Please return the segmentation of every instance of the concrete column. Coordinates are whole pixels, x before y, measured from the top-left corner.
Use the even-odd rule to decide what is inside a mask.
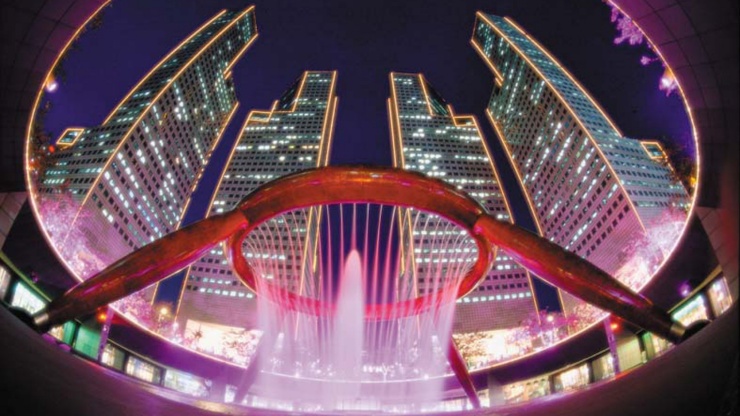
[[[113,318],[115,313],[111,307],[107,307],[106,314],[106,319],[101,329],[99,345],[97,359],[100,363],[107,342],[112,323]]]
[[[208,398],[210,402],[211,401],[218,403],[222,403],[224,402],[227,384],[227,377],[223,374],[219,374],[218,376],[213,378]]]
[[[610,317],[603,321],[604,323],[604,328],[609,347],[609,351],[612,358],[613,366],[615,375],[621,373],[619,359],[617,342],[615,334],[612,328],[613,319]]]

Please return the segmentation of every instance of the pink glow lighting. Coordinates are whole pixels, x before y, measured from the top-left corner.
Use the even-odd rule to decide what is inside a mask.
[[[123,314],[129,319],[155,333],[175,343],[204,354],[215,357],[240,366],[248,365],[255,353],[261,332],[256,330],[244,330],[240,328],[233,328],[217,325],[191,323],[182,329],[165,306],[156,310],[144,296],[142,292],[137,292],[112,304],[112,306]]]
[[[640,60],[640,63],[644,66],[646,66],[650,64],[659,60],[660,59],[654,56],[643,55]]]
[[[661,78],[659,86],[660,90],[665,92],[666,96],[668,96],[678,89],[678,84],[676,79],[672,71],[668,68],[666,68]]]
[[[105,253],[103,247],[90,244],[89,236],[83,228],[79,227],[69,228],[78,212],[80,212],[79,219],[91,219],[94,213],[88,210],[80,210],[79,203],[67,192],[59,194],[45,195],[39,195],[38,206],[38,213],[53,245],[59,252],[63,260],[76,277],[83,279],[91,276],[104,268],[125,253]]]
[[[603,312],[596,308],[591,309],[581,308],[580,315],[574,312],[566,316],[561,313],[543,310],[528,317],[520,327],[507,329],[493,330],[462,334],[453,334],[453,338],[458,348],[463,356],[470,371],[481,369],[546,349],[563,340],[576,331],[586,326],[582,322],[591,323],[600,318]]]
[[[50,76],[47,80],[44,86],[45,91],[51,93],[55,92],[58,88],[59,84],[58,83],[54,78]]]
[[[653,51],[652,45],[646,41],[644,34],[640,28],[614,4],[608,0],[604,0],[611,7],[611,21],[615,26],[619,33],[614,39],[614,44],[618,45],[627,42],[629,45],[634,46],[645,44],[647,48]],[[644,67],[654,62],[660,62],[666,70],[660,80],[658,87],[662,91],[668,96],[678,89],[677,81],[672,72],[659,57],[643,55],[640,59],[640,62]]]
[[[691,286],[687,283],[683,283],[680,287],[680,294],[684,297],[688,296],[690,294],[691,290]]]
[[[656,221],[655,225],[649,228],[648,234],[641,239],[634,241],[621,252],[628,258],[613,276],[634,290],[639,290],[647,284],[665,258],[669,256],[674,243],[680,237],[683,226],[687,219],[684,211],[676,209],[665,212],[663,216]]]
[[[630,18],[624,15],[615,7],[610,5],[612,7],[611,14],[611,22],[615,23],[617,29],[620,33],[614,40],[614,44],[620,44],[626,41],[631,45],[638,45],[644,43],[644,35],[632,21]]]

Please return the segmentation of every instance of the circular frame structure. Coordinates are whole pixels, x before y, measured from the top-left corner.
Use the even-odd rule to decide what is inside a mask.
[[[687,98],[681,90],[682,97],[688,106],[689,102],[693,108],[694,115],[689,115],[693,126],[694,118],[696,118],[698,123],[694,128],[695,139],[698,132],[704,133],[700,137],[713,136],[710,144],[704,143],[702,148],[710,146],[720,147],[725,146],[724,142],[728,138],[723,134],[728,126],[723,125],[718,127],[716,123],[707,123],[703,122],[705,113],[712,115],[718,112],[726,112],[729,104],[730,114],[735,114],[736,112],[728,102],[737,102],[732,100],[724,100],[725,105],[719,107],[719,109],[715,106],[708,112],[702,96],[702,91],[706,95],[711,92],[716,90],[716,81],[711,76],[709,80],[705,79],[699,88],[693,88],[695,82],[694,77],[706,73],[695,69],[692,72],[691,67],[700,64],[706,66],[708,62],[715,66],[726,62],[722,60],[733,60],[733,54],[726,54],[726,50],[722,48],[706,48],[709,55],[708,60],[701,47],[702,42],[696,35],[695,31],[692,27],[702,27],[702,33],[707,36],[701,37],[707,42],[713,42],[716,44],[716,36],[710,36],[706,33],[713,34],[720,33],[719,37],[722,38],[727,34],[732,35],[733,30],[726,31],[726,25],[714,24],[712,18],[714,14],[706,12],[713,10],[703,10],[715,7],[718,11],[720,9],[717,5],[725,3],[715,2],[707,2],[708,5],[700,8],[703,13],[690,13],[684,10],[689,18],[662,20],[665,25],[659,24],[661,20],[658,16],[658,12],[664,12],[666,7],[661,8],[655,7],[656,10],[652,10],[640,1],[625,0],[625,1],[618,0],[614,2],[625,8],[628,13],[635,18],[658,23],[653,25],[646,25],[649,34],[655,35],[654,37],[663,39],[656,44],[659,49],[664,45],[672,46],[671,49],[674,59],[671,60],[671,54],[668,54],[668,60],[674,64],[674,68],[678,69],[678,75],[684,87],[690,94]],[[717,210],[717,203],[712,198],[718,191],[723,181],[716,180],[719,174],[714,172],[724,172],[729,170],[727,169],[716,168],[705,175],[705,170],[701,170],[702,176],[701,197],[703,198],[702,209],[715,211],[726,211],[732,214],[737,212],[737,198],[722,199],[723,203],[719,206],[724,208],[730,205],[730,209],[724,210]],[[709,161],[708,165],[721,166],[727,165],[722,157],[727,156],[727,160],[736,159],[737,152],[717,152],[705,151],[703,150],[702,157],[703,162]],[[698,47],[692,48],[690,52],[682,52],[677,46],[676,40],[669,30],[670,28],[673,33],[681,33],[683,37],[681,41],[687,41],[696,40],[696,42],[690,42],[691,45],[699,45]],[[727,84],[727,79],[723,85],[723,78],[718,76],[720,88],[720,92],[730,94],[737,93],[737,84]],[[47,50],[56,50],[53,46],[49,49],[49,44],[45,45],[44,48],[24,44],[23,51],[34,48]],[[19,173],[11,172],[7,179],[6,183],[11,184],[15,176],[21,177],[22,173],[19,169]],[[13,99],[21,100],[23,98],[29,98],[24,95],[17,95],[10,94],[9,96]],[[61,38],[57,36],[51,36],[48,43],[51,44]],[[29,60],[24,60],[16,59],[16,65],[24,65]],[[708,134],[705,130],[710,128],[706,126],[714,127],[714,135]],[[8,158],[14,157],[20,161],[20,157],[14,153],[9,152]],[[737,242],[737,234],[729,233],[731,239]],[[36,63],[36,67],[43,67],[43,62],[39,65],[39,61],[43,61],[42,56]],[[15,135],[13,140],[22,136],[22,129],[17,129],[21,132]],[[24,74],[30,73],[28,69],[21,68]],[[734,51],[735,64],[737,61],[737,51]],[[728,174],[727,178],[737,178],[737,175],[732,176]],[[72,13],[68,13],[64,18],[67,20]],[[731,28],[737,29],[737,21]],[[25,107],[21,106],[21,111],[28,111]],[[717,54],[724,54],[718,59],[715,55]],[[33,79],[27,83],[30,85],[34,84]],[[18,106],[8,106],[7,108],[14,109]],[[729,227],[730,230],[736,230],[738,227]],[[78,1],[75,3],[88,4],[83,1]],[[700,213],[699,216],[703,219],[705,214]],[[719,233],[714,233],[720,235],[720,239],[725,234]],[[28,25],[31,26],[32,21],[28,19]],[[22,146],[18,145],[15,149],[22,149]],[[727,117],[726,120],[733,120],[733,117]],[[721,28],[722,32],[717,32],[717,28]],[[152,332],[152,334],[162,338],[161,336]],[[711,25],[707,25],[706,21],[710,21]],[[25,25],[17,25],[22,29]],[[737,170],[737,163],[733,167]],[[731,190],[731,185],[726,188]],[[24,39],[21,35],[18,39]],[[735,265],[738,263],[735,257]],[[18,190],[23,188],[19,185]],[[72,27],[77,25],[76,21]],[[658,54],[662,51],[658,49]],[[35,107],[31,112],[35,112]],[[734,122],[729,122],[731,126]],[[665,51],[669,50],[666,46]],[[80,6],[75,9],[81,9]],[[44,74],[42,72],[39,78]],[[731,157],[726,155],[735,155]],[[11,167],[16,165],[7,165]],[[72,37],[77,35],[76,32]],[[736,126],[737,120],[734,121]],[[733,135],[730,133],[729,138]],[[678,7],[679,11],[682,7]],[[679,70],[685,69],[683,72]],[[709,96],[713,97],[717,94]],[[719,133],[715,130],[719,129]],[[700,14],[701,18],[697,17]],[[27,91],[32,91],[28,88]],[[689,26],[692,24],[696,26]],[[687,33],[687,27],[689,28]],[[707,69],[703,67],[701,69]],[[687,84],[689,88],[686,88]],[[718,162],[713,164],[712,162]]]
[[[692,128],[694,135],[694,140],[697,141],[697,145],[701,144],[700,137],[706,136],[706,134],[702,135],[698,134],[705,128],[702,126],[710,125],[702,121],[703,119],[702,109],[706,110],[700,93],[690,94],[693,90],[695,92],[699,90],[688,88],[687,90],[684,80],[691,87],[695,82],[693,74],[697,73],[696,69],[693,72],[689,70],[681,72],[681,69],[686,69],[685,65],[691,66],[697,64],[693,61],[688,64],[685,64],[685,57],[683,53],[681,53],[680,49],[670,48],[674,53],[673,54],[669,53],[665,56],[662,55],[667,52],[669,48],[662,48],[663,45],[669,44],[674,45],[670,43],[675,41],[672,36],[663,36],[662,41],[655,43],[652,42],[658,54],[663,58],[667,58],[665,62],[667,66],[670,62],[671,70],[675,70],[676,75],[679,80],[679,91],[683,99],[687,109],[689,118],[692,124]],[[636,19],[635,22],[642,30],[642,25],[648,30],[647,31],[646,35],[657,35],[652,38],[658,38],[661,30],[666,31],[665,27],[661,25],[657,26],[651,26],[647,24],[647,20],[654,20],[657,15],[656,9],[648,13],[643,6],[637,7],[636,4],[640,1],[635,2],[630,0],[613,0],[609,2],[623,10],[623,13]],[[702,209],[706,210],[711,207],[711,209],[716,208],[716,201],[712,199],[715,194],[719,192],[718,188],[722,181],[712,180],[707,180],[708,177],[716,179],[717,174],[711,173],[708,175],[704,175],[704,169],[699,169],[702,173],[700,176],[701,182],[700,186],[701,194],[701,199],[705,199],[704,203],[694,204],[697,200],[697,195],[695,194],[692,200],[692,213],[697,205],[702,205]],[[47,73],[51,73],[51,71],[59,59],[64,53],[74,39],[81,33],[81,29],[89,20],[82,19],[80,22],[81,24],[77,31],[70,35],[70,39],[66,39],[67,42],[62,42],[60,52],[56,57],[52,55],[49,59],[54,58]],[[49,242],[56,255],[62,260],[62,264],[77,281],[82,281],[82,278],[69,268],[64,259],[49,240],[49,236],[46,230],[43,229],[43,225],[40,224],[42,236]],[[26,132],[30,132],[32,122],[38,106],[39,99],[43,91],[43,84],[41,84],[34,104],[29,111],[31,115],[25,128]],[[688,24],[686,19],[679,19],[672,22],[664,21],[669,27],[671,22],[676,23],[673,25],[683,30]],[[134,320],[129,320],[135,325],[149,332],[153,335],[163,339],[167,339],[149,328],[138,323]],[[699,63],[705,63],[706,57],[700,52],[689,54],[685,53],[689,58],[693,57],[702,61]],[[709,13],[704,13],[701,18],[697,17],[696,21],[704,21],[711,20],[711,16],[719,15],[715,12],[715,14]],[[37,221],[41,221],[34,199],[30,197],[31,207],[37,217]],[[720,57],[710,57],[713,62],[720,62],[724,63],[727,59],[732,59],[732,57],[728,58],[724,55]],[[730,88],[726,88],[721,91],[730,91],[730,94],[738,89],[736,84],[728,84]],[[702,151],[702,155],[701,159],[705,159],[705,156],[712,160],[712,156],[711,152]],[[683,239],[687,227],[685,224],[681,238],[676,239],[676,246]],[[53,43],[61,41],[56,37],[50,37],[50,42]],[[27,184],[32,195],[34,194],[33,185],[27,182]],[[736,209],[731,209],[727,210],[716,210],[719,211],[733,213],[737,211]],[[734,201],[734,206],[737,206],[737,198],[727,198],[728,201]],[[732,152],[720,152],[719,155],[736,154]],[[669,257],[666,257],[661,266],[661,269],[668,261]],[[596,323],[578,332],[579,333],[593,327]],[[706,214],[700,212],[699,217],[703,219]],[[737,235],[734,235],[734,242],[736,247]],[[728,178],[734,178],[738,175],[728,175]],[[55,50],[59,49],[59,45],[53,45]],[[720,234],[720,241],[725,234],[719,233],[714,234]],[[719,5],[722,2],[712,2],[710,3]],[[87,4],[83,0],[76,3]],[[693,19],[693,13],[688,13],[689,16]],[[97,11],[96,9],[90,17],[94,16]],[[722,166],[722,160],[718,160],[720,166]],[[719,7],[718,6],[716,10],[725,10]],[[723,191],[726,188],[731,190],[730,187],[723,187]],[[98,3],[92,2],[97,8]],[[716,139],[712,141],[716,146]],[[707,6],[708,10],[713,6]],[[29,151],[26,147],[25,152]],[[101,3],[105,5],[106,1]],[[724,28],[722,34],[724,37]],[[733,237],[730,232],[729,236]],[[686,92],[690,93],[687,96]],[[642,24],[644,20],[644,26]],[[704,89],[698,89],[702,91]],[[566,338],[570,339],[571,337]]]
[[[327,167],[322,169],[300,172],[274,181],[260,188],[240,202],[236,209],[247,219],[248,225],[231,236],[227,243],[228,256],[234,270],[241,280],[255,293],[265,296],[289,309],[314,315],[328,315],[333,313],[334,304],[293,293],[268,282],[258,282],[253,269],[242,253],[242,243],[249,233],[261,224],[279,215],[292,210],[320,205],[343,203],[373,203],[415,208],[441,216],[464,229],[475,241],[478,251],[478,259],[457,284],[453,282],[446,284],[435,292],[391,304],[368,304],[365,310],[365,320],[379,320],[409,316],[438,305],[448,299],[451,291],[456,290],[455,298],[460,298],[471,292],[490,269],[496,250],[483,235],[475,231],[474,226],[478,218],[486,212],[475,200],[451,187],[444,182],[413,172],[389,168],[367,167]]]

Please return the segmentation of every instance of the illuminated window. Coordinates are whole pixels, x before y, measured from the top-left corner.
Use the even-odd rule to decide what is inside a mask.
[[[705,297],[701,294],[698,294],[688,302],[676,310],[672,315],[673,317],[684,325],[689,325],[694,322],[700,320],[707,320],[709,317],[707,309]]]
[[[207,397],[211,387],[212,381],[184,372],[171,369],[167,369],[165,373],[164,386],[171,389],[196,397]]]
[[[105,346],[100,360],[102,364],[115,368],[119,370],[123,370],[123,365],[125,357],[125,353],[121,349],[117,348],[110,344],[106,344]]]
[[[125,373],[139,379],[155,384],[159,383],[161,375],[161,369],[155,365],[132,356],[130,356],[126,364]]]
[[[587,386],[589,383],[590,375],[588,364],[583,364],[558,374],[554,378],[554,388],[555,392],[570,391],[578,389]]]
[[[11,281],[11,276],[9,272],[2,266],[0,266],[0,299],[4,299]]]
[[[725,277],[721,277],[715,280],[709,287],[708,291],[707,291],[714,314],[718,316],[730,308],[732,304],[732,299]]]
[[[38,295],[32,291],[23,284],[19,282],[20,283],[16,283],[11,303],[11,305],[32,314],[40,310],[44,307],[46,302]]]

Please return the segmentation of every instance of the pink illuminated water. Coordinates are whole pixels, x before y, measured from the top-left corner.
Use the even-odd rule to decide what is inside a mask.
[[[443,379],[450,372],[447,360],[457,288],[454,284],[447,290],[441,290],[446,283],[459,281],[475,258],[474,243],[460,228],[441,218],[404,211],[399,208],[347,205],[321,208],[321,226],[310,225],[319,213],[293,211],[249,234],[245,244],[245,256],[251,259],[258,279],[259,319],[263,342],[257,359],[260,373],[249,393],[256,397],[267,398],[274,403],[301,403],[301,408],[326,411],[353,410],[381,411],[401,402],[405,407],[411,402],[418,410],[442,400]],[[267,288],[276,286],[330,306],[319,315],[291,309],[289,302],[264,295]],[[434,293],[434,305],[411,314],[401,305],[425,292],[415,285],[420,279],[428,283],[427,291]],[[366,315],[366,308],[385,304],[390,312],[383,320],[371,319]],[[447,251],[466,249],[465,261],[451,261]],[[430,237],[412,242],[410,230],[412,226]],[[414,264],[414,259],[421,261],[422,257],[430,263],[425,268]],[[429,253],[425,258],[412,253]],[[402,225],[401,218],[407,219],[407,225]]]
[[[343,397],[349,399],[358,399],[360,395],[364,331],[363,332],[365,298],[364,293],[362,273],[362,266],[359,253],[352,249],[346,261],[339,286],[339,294],[336,304],[333,333],[337,335],[332,338],[332,355],[325,357],[327,364],[334,369],[337,377],[348,382],[332,385],[337,391],[322,399],[329,400],[338,397]]]
[[[399,402],[409,411],[433,410],[443,400],[443,378],[451,376],[446,354],[449,345],[458,284],[477,256],[475,244],[461,228],[439,217],[411,209],[364,204],[341,204],[291,211],[260,226],[248,235],[242,248],[257,277],[257,325],[209,341],[205,330],[200,338],[189,338],[175,322],[170,325],[152,312],[150,302],[136,294],[116,303],[118,309],[168,339],[245,366],[257,357],[258,375],[241,403],[274,407],[281,402],[285,409],[312,411],[396,411]],[[540,325],[456,335],[457,346],[471,369],[482,368],[550,345],[570,333],[598,321],[605,313],[585,303],[568,315],[574,319],[563,324],[569,331],[559,331]],[[635,241],[625,249],[626,262],[614,275],[635,290],[645,285],[680,234],[686,213],[676,213],[659,218],[644,240]],[[84,243],[86,229],[68,230],[63,225],[74,215],[81,215],[73,201],[60,200],[42,205],[43,217],[53,219],[47,226],[53,240],[60,240],[60,250],[84,276],[104,266],[109,259]],[[279,300],[263,295],[269,286],[325,303],[330,308],[320,314],[298,312]],[[408,316],[397,304],[433,292],[433,307]],[[371,320],[364,314],[367,307],[389,304],[390,314],[385,320]],[[452,290],[439,290],[452,282]]]

